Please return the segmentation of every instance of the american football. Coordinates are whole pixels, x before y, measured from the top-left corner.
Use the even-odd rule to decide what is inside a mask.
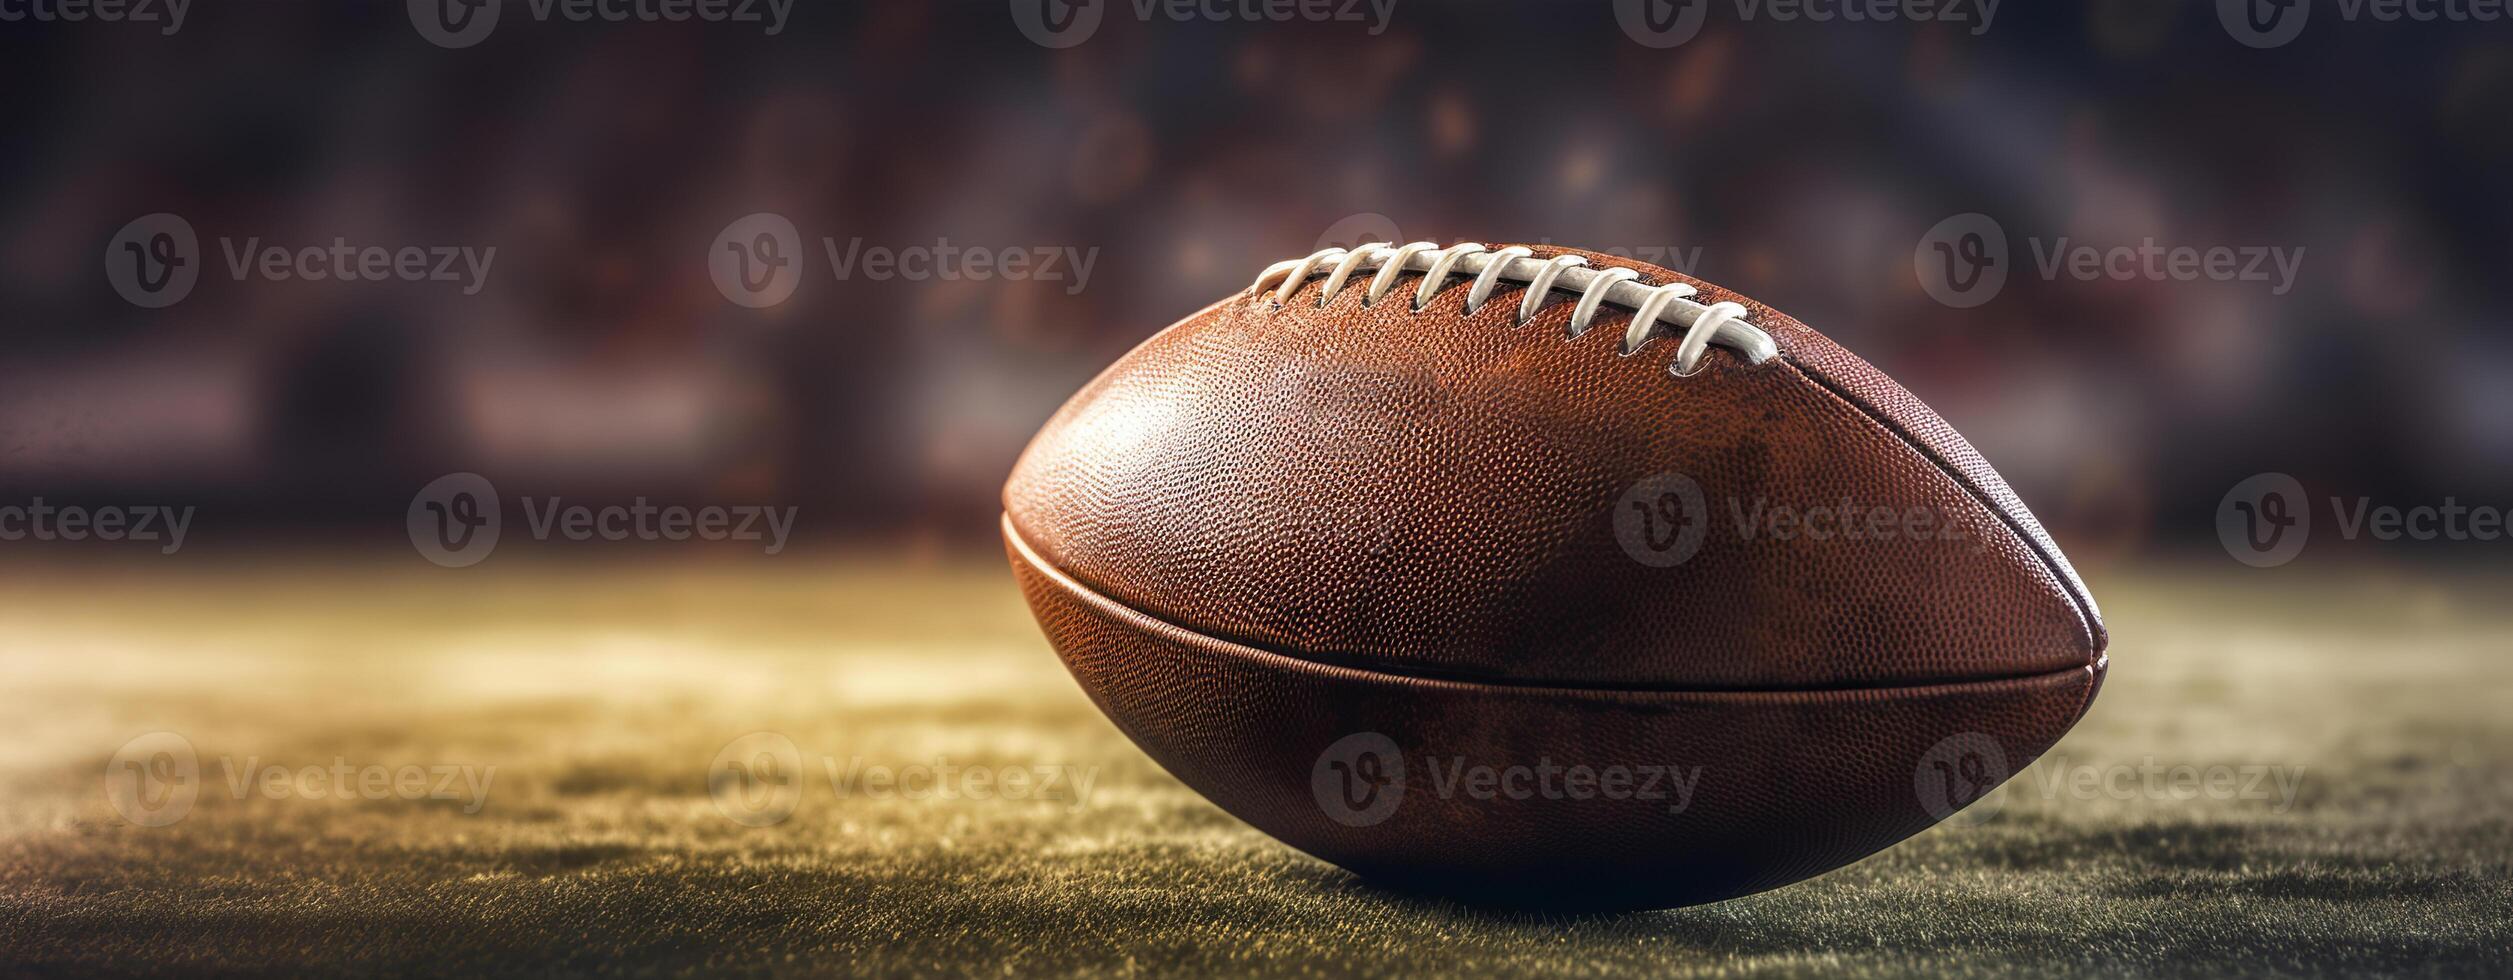
[[[1004,491],[1003,536],[1023,592],[1049,640],[1090,698],[1154,760],[1233,815],[1298,849],[1396,888],[1519,902],[1659,908],[1713,901],[1794,883],[1861,859],[1957,812],[2044,752],[2084,714],[2105,677],[2107,634],[2092,596],[2030,512],[1974,449],[1916,397],[1818,332],[1748,297],[1648,264],[1570,248],[1417,243],[1332,248],[1264,269],[1251,286],[1163,330],[1102,373],[1053,416],[1019,460]]]

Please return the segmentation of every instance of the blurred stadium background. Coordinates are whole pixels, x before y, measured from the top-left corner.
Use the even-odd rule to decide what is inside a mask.
[[[1723,23],[1671,51],[1634,44],[1606,5],[1398,3],[1388,24],[1141,21],[1118,3],[1085,43],[1058,51],[1030,42],[999,3],[803,5],[773,37],[758,25],[541,22],[510,12],[488,42],[453,51],[423,41],[399,3],[201,5],[173,37],[139,24],[12,24],[1,36],[7,142],[0,154],[0,485],[16,496],[197,504],[204,553],[288,538],[397,548],[404,505],[429,478],[471,469],[512,491],[792,503],[805,536],[989,549],[998,481],[1036,423],[1116,353],[1362,214],[1415,238],[1674,250],[1698,274],[1787,308],[1900,378],[1978,443],[2083,562],[2213,543],[2213,509],[2230,486],[2261,470],[2380,500],[2513,500],[2513,343],[2506,330],[2513,31],[2406,24],[2327,26],[2273,52],[2233,45],[2206,4],[2005,4],[1985,35],[1959,24]],[[496,263],[476,296],[440,283],[314,283],[228,278],[212,238],[282,244],[495,245]],[[2257,282],[2081,281],[2032,275],[2027,241],[2302,249],[2301,277],[2284,296]],[[820,240],[876,247],[963,245],[1094,250],[1087,282],[832,278]],[[754,210],[790,217],[816,263],[790,302],[764,311],[735,307],[711,289],[704,262],[719,229]],[[155,211],[185,216],[211,262],[190,298],[165,310],[134,307],[110,288],[100,259],[119,227]],[[2018,271],[1991,303],[1954,310],[1922,291],[1912,253],[1937,222],[1970,211],[1994,216],[2012,239]]]

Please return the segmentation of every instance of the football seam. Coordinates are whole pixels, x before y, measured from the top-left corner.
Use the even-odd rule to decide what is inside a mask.
[[[1392,669],[1386,665],[1343,661],[1304,652],[1290,652],[1189,627],[1118,599],[1086,583],[1043,557],[1026,539],[1007,512],[999,520],[1006,541],[1018,551],[1022,560],[1056,585],[1092,605],[1103,607],[1175,635],[1308,667],[1421,684],[1444,685],[1470,690],[1539,693],[1549,691],[1595,695],[1666,695],[1711,700],[1790,698],[1828,699],[1915,696],[1974,687],[2046,682],[2081,674],[2099,677],[2108,659],[2098,654],[2086,663],[2056,670],[1977,675],[1908,684],[1818,684],[1745,688],[1656,684],[1570,683],[1554,680],[1465,676],[1428,671]]]
[[[1818,370],[1805,364],[1784,346],[1781,356],[1774,358],[1878,424],[1925,459],[1993,515],[2030,549],[2059,585],[2077,614],[2080,638],[2089,663],[2103,662],[2108,636],[2082,582],[2041,538],[2027,531],[2019,521],[1956,466],[1879,409]],[[1686,274],[1627,259],[1647,279],[1690,283],[1706,297],[1721,296],[1752,308],[1758,306],[1784,324],[1794,324],[1786,316],[1726,288]],[[1536,255],[1571,254],[1575,251],[1551,245],[1535,247]]]
[[[1778,359],[1801,376],[1870,419],[1937,468],[1939,472],[1989,512],[2034,554],[2057,583],[2077,615],[2080,639],[2090,664],[2104,658],[2104,647],[2094,611],[2072,572],[2062,567],[2051,552],[2010,513],[1941,454],[1917,439],[1909,430],[1822,373],[1804,366],[1792,355]]]

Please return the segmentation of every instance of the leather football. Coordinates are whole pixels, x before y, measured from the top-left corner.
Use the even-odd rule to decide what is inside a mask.
[[[1517,905],[1636,908],[1714,901],[1800,881],[1875,853],[1971,804],[2048,749],[2087,710],[2105,674],[2107,637],[2093,598],[2033,516],[1975,450],[1917,398],[1814,330],[1747,297],[1647,264],[1567,248],[1418,244],[1331,249],[1269,268],[1253,284],[1158,333],[1091,381],[1036,435],[1005,486],[1002,528],[1015,574],[1048,639],[1089,697],[1151,758],[1225,810],[1291,846],[1393,887]]]

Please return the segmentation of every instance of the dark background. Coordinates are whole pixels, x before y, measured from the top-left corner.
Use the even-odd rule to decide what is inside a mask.
[[[1692,272],[1784,308],[1889,371],[1967,433],[2083,562],[2213,544],[2213,511],[2231,485],[2263,470],[2391,503],[2513,501],[2513,347],[2505,330],[2513,23],[2349,23],[2323,8],[2294,43],[2264,51],[2234,43],[2209,3],[2003,3],[1985,35],[1954,24],[1739,21],[1719,2],[1698,38],[1667,51],[1634,43],[1607,4],[1398,2],[1390,25],[1144,19],[1116,0],[1084,44],[1056,51],[1027,40],[1004,3],[799,3],[779,35],[756,24],[537,22],[514,0],[490,38],[456,51],[426,41],[400,2],[197,3],[176,35],[132,23],[0,24],[0,489],[17,498],[199,505],[198,548],[302,539],[396,547],[410,494],[440,473],[477,470],[511,492],[798,504],[805,537],[990,547],[995,488],[1028,435],[1065,396],[1117,354],[1357,214],[1382,214],[1411,238],[1699,250]],[[278,244],[496,245],[488,285],[231,281],[212,240],[253,236]],[[2262,283],[2044,280],[2026,242],[2303,248],[2300,281],[2283,297]],[[1086,290],[1055,282],[833,279],[819,239],[898,248],[936,243],[1098,249]],[[764,209],[793,219],[813,260],[794,299],[768,311],[737,308],[711,288],[705,256],[726,223]],[[102,255],[125,222],[158,211],[185,216],[210,260],[194,293],[169,309],[136,308],[108,286]],[[1966,211],[1992,215],[2014,243],[2014,274],[1992,302],[1953,310],[1921,291],[1912,253],[1933,224]]]

